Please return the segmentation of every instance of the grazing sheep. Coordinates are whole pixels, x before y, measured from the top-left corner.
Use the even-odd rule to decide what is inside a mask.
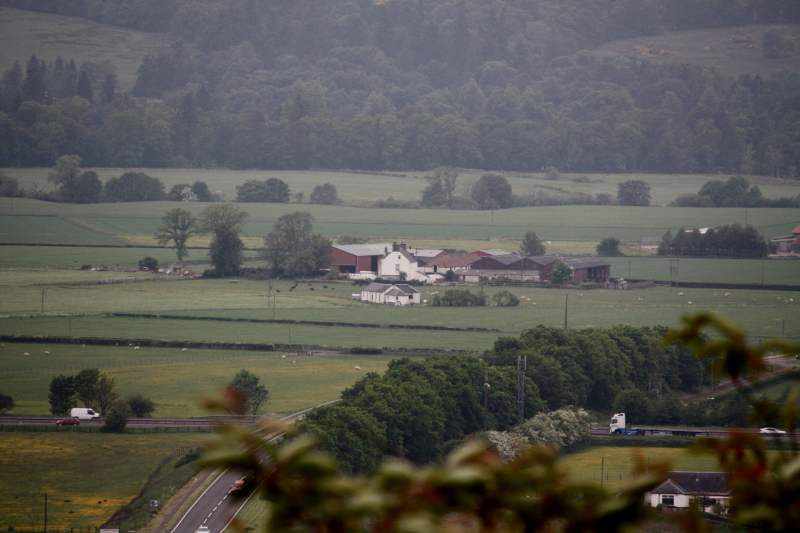
[[[732,293],[725,293],[724,296],[726,296],[726,297],[730,295]]]
[[[286,355],[282,355],[282,358],[285,359],[286,359]]]
[[[46,355],[50,355],[50,352],[49,351],[45,351],[44,354]]]
[[[137,346],[132,349],[137,350],[139,349],[139,346]]]
[[[692,305],[692,302],[690,301],[686,303],[690,304],[688,305]]]
[[[355,366],[356,371],[357,370],[361,370],[361,367],[359,366]]]
[[[25,354],[24,352],[24,356],[30,356],[30,354],[26,352]]]
[[[296,363],[296,360],[291,361],[294,363]]]
[[[180,351],[184,352],[187,351],[187,348],[184,348]]]
[[[532,304],[533,306],[537,306],[536,302],[533,302]]]
[[[85,347],[87,345],[83,344],[82,347]]]
[[[685,294],[681,292],[682,293],[678,293],[678,296],[682,296]]]

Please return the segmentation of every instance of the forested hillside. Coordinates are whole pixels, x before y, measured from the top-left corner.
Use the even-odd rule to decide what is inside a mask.
[[[756,44],[766,59],[796,56],[797,37],[779,24],[800,22],[800,4],[790,0],[460,0],[292,0],[164,1],[78,0],[69,3],[40,0],[4,0],[2,5],[88,18],[99,22],[170,35],[176,44],[161,54],[144,56],[132,94],[118,94],[113,73],[79,71],[80,58],[21,58],[0,83],[0,166],[51,166],[59,155],[79,154],[85,166],[155,167],[196,166],[277,169],[310,168],[403,169],[424,170],[444,165],[499,170],[538,171],[549,165],[563,171],[733,172],[796,178],[800,164],[800,75],[783,71],[766,78],[746,74],[734,79],[714,69],[676,63],[655,65],[645,56],[601,57],[584,51],[615,39],[674,30],[758,23],[776,23]]]

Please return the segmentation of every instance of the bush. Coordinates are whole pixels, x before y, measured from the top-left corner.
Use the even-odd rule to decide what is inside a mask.
[[[373,347],[354,347],[349,350],[349,353],[359,355],[378,355],[383,353],[383,350],[381,348]]]
[[[505,290],[495,293],[492,297],[498,307],[517,307],[520,303],[520,299],[509,291]]]
[[[155,403],[150,399],[141,394],[137,394],[127,398],[126,402],[133,417],[140,418],[150,417],[155,410]]]
[[[154,257],[147,256],[138,262],[140,271],[141,270],[157,271],[158,267],[158,262]]]
[[[200,448],[194,448],[177,460],[174,466],[175,469],[179,468],[185,465],[193,462],[199,459],[202,455]]]
[[[105,418],[105,422],[101,429],[104,432],[108,432],[123,433],[127,423],[131,416],[131,412],[127,402],[119,401],[113,404]]]
[[[15,403],[12,397],[8,395],[0,393],[0,414],[5,414],[15,407]]]
[[[602,239],[600,243],[596,246],[596,252],[601,256],[622,256],[623,254],[619,247],[620,241],[613,237],[609,237]]]
[[[476,295],[469,290],[463,289],[446,290],[443,296],[435,295],[430,303],[434,306],[450,306],[454,307],[477,306],[486,306],[488,303],[488,298],[485,293],[481,292]]]

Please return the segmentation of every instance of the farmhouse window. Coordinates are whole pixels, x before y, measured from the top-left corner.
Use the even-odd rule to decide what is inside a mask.
[[[661,502],[663,505],[667,505],[674,506],[674,495],[668,494],[666,494],[661,496]]]

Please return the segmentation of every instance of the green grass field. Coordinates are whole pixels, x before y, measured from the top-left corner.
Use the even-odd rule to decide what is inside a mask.
[[[341,391],[367,372],[383,373],[393,355],[355,355],[301,356],[290,353],[282,359],[283,352],[261,352],[226,350],[190,350],[183,352],[178,348],[153,348],[145,347],[135,350],[126,345],[106,347],[54,344],[15,344],[6,342],[1,350],[3,365],[0,375],[0,391],[13,397],[16,403],[14,415],[49,415],[48,387],[53,375],[73,375],[83,368],[98,368],[117,378],[122,397],[140,393],[151,398],[157,405],[155,417],[187,417],[208,414],[199,404],[202,399],[219,394],[237,371],[245,368],[258,376],[270,392],[270,400],[263,412],[284,416],[339,397]]]
[[[103,182],[113,177],[117,177],[128,171],[142,171],[160,179],[168,191],[174,184],[193,183],[198,180],[206,182],[211,190],[221,190],[229,201],[236,198],[236,187],[248,180],[265,180],[271,176],[285,180],[292,192],[305,192],[306,199],[316,185],[331,183],[336,186],[338,195],[346,205],[358,206],[391,196],[397,199],[412,200],[420,197],[420,191],[425,188],[424,172],[399,172],[394,176],[325,171],[271,171],[212,169],[132,169],[94,168]],[[523,195],[541,191],[557,196],[567,193],[597,194],[606,192],[616,198],[618,183],[634,179],[642,180],[651,185],[651,203],[656,206],[666,205],[681,194],[697,192],[704,183],[713,179],[726,179],[728,176],[704,175],[640,174],[562,174],[557,181],[548,181],[542,173],[519,174],[509,173],[506,177],[516,194]],[[800,191],[800,181],[756,176],[749,176],[749,181],[758,185],[765,197],[772,198],[797,195]],[[45,190],[52,190],[52,185],[46,181],[50,168],[4,168],[6,174],[18,180],[21,187],[28,189],[35,183]],[[480,177],[479,173],[462,172],[459,177],[460,186],[472,183]]]
[[[66,62],[73,58],[79,68],[88,60],[96,64],[106,61],[113,63],[119,82],[119,89],[126,92],[132,89],[142,58],[148,53],[159,53],[170,48],[170,39],[167,35],[142,32],[93,22],[86,19],[41,13],[0,6],[0,72],[11,68],[15,60],[19,60],[23,65],[34,52],[40,60],[54,61],[60,55]]]
[[[690,471],[713,472],[720,471],[716,459],[709,455],[691,454],[682,448],[643,448],[639,449],[609,446],[605,447],[600,446],[578,453],[565,455],[559,460],[570,472],[575,480],[587,482],[600,483],[601,475],[601,461],[603,465],[603,487],[611,491],[618,490],[626,483],[631,481],[634,471],[634,454],[641,454],[641,458],[646,464],[665,461],[671,463],[671,470],[678,471]]]
[[[4,530],[28,530],[32,527],[41,528],[44,522],[44,494],[48,497],[48,526],[51,531],[64,531],[94,528],[106,521],[116,509],[138,494],[148,476],[165,456],[180,447],[200,445],[207,436],[194,433],[180,433],[112,435],[97,433],[42,433],[0,432],[0,527]],[[89,475],[93,472],[103,475]]]

